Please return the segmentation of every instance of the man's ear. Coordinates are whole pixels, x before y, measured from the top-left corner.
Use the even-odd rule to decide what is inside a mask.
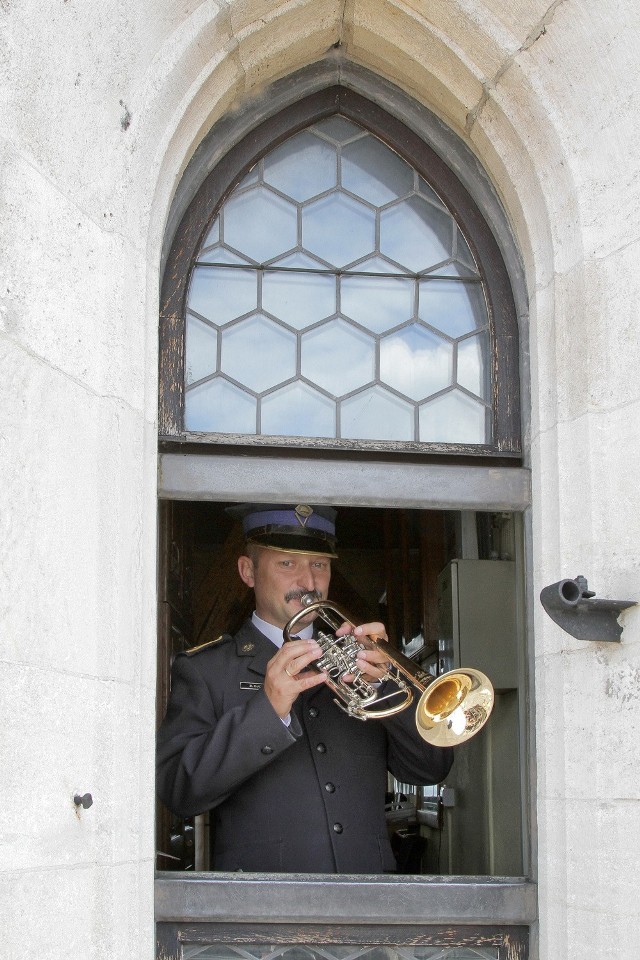
[[[244,555],[239,557],[237,563],[239,575],[244,583],[251,588],[253,588],[255,583],[254,568],[253,562],[249,556]]]

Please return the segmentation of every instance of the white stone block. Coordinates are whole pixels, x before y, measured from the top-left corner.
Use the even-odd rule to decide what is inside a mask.
[[[1,330],[31,353],[96,393],[119,396],[134,409],[141,409],[144,386],[144,266],[134,250],[109,228],[108,216],[99,225],[79,211],[76,204],[62,197],[48,179],[35,173],[17,154],[6,155],[3,170],[8,197],[0,227],[6,285],[0,317]]]
[[[1,682],[3,703],[7,706],[7,718],[1,750],[5,773],[1,787],[3,835],[2,860],[4,870],[18,870],[38,864],[42,870],[65,868],[73,870],[97,863],[116,864],[153,856],[153,778],[140,772],[153,769],[154,728],[151,696],[140,699],[136,685],[84,675],[62,667],[57,670],[19,663],[6,665]],[[90,793],[94,803],[87,809],[74,805],[73,795]]]
[[[143,447],[144,424],[140,416],[118,401],[97,398],[91,391],[7,341],[0,341],[5,371],[4,456],[1,466],[3,490],[13,509],[2,513],[3,550],[1,566],[3,607],[7,655],[23,662],[37,662],[42,666],[131,680],[142,628],[141,568],[150,561],[142,557]],[[155,483],[148,490],[153,497]]]

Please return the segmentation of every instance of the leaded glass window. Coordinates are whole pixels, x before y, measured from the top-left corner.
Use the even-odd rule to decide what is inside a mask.
[[[319,94],[262,124],[210,172],[180,223],[165,272],[162,309],[160,433],[162,438],[233,444],[518,455],[520,451],[517,369],[517,326],[508,278],[495,241],[468,193],[439,157],[397,120],[348,90],[327,93],[313,114]],[[327,108],[328,99],[339,101],[339,112]]]
[[[445,203],[411,165],[374,135],[343,116],[333,116],[295,134],[257,163],[226,200],[200,246],[186,300],[185,425],[188,431],[336,439],[482,444],[491,443],[490,327],[481,276],[470,247]]]

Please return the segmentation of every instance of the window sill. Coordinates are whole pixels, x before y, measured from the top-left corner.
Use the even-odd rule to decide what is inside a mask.
[[[460,877],[351,876],[215,873],[166,873],[157,873],[155,885],[156,921],[161,922],[281,923],[384,924],[529,925],[537,919],[537,886],[524,878]]]

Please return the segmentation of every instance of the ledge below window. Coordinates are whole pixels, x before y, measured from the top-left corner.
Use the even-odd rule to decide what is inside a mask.
[[[316,876],[303,875],[217,873],[158,873],[155,884],[156,922],[261,923],[406,924],[505,925],[529,925],[537,919],[537,886],[523,878],[461,877],[457,878],[425,877]]]

